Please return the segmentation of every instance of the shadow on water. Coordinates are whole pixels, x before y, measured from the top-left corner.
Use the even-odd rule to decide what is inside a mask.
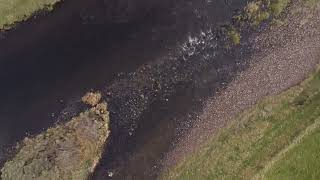
[[[13,30],[5,33],[0,40],[0,78],[1,82],[0,97],[2,101],[0,111],[0,146],[8,147],[24,137],[26,133],[35,134],[53,125],[63,112],[71,113],[64,117],[70,117],[81,110],[77,105],[80,96],[92,88],[101,90],[110,105],[111,117],[111,129],[112,133],[102,161],[92,179],[103,179],[108,178],[110,172],[114,172],[113,179],[154,179],[158,174],[158,162],[166,151],[167,152],[180,130],[193,124],[185,119],[192,119],[189,115],[193,112],[201,109],[202,100],[209,96],[226,82],[230,80],[243,66],[238,66],[234,56],[224,56],[223,51],[212,48],[194,49],[196,55],[198,50],[201,55],[192,56],[194,60],[186,61],[176,47],[189,38],[197,35],[200,31],[215,27],[230,19],[234,9],[241,7],[245,2],[241,0],[225,1],[167,0],[165,4],[159,8],[153,8],[144,14],[125,22],[111,22],[102,0],[68,0],[58,6],[54,12],[39,17],[27,23],[23,23]],[[201,61],[195,60],[203,58],[203,53],[210,53],[209,60],[205,58]],[[215,56],[216,51],[220,51],[221,56]],[[208,76],[215,77],[208,80]]]

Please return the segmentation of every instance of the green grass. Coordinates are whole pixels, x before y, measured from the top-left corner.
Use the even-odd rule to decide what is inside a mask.
[[[262,172],[263,172],[270,162],[275,161],[277,155],[294,143],[296,138],[305,132],[308,127],[312,126],[320,116],[320,71],[317,71],[312,77],[301,84],[277,96],[270,97],[262,101],[252,108],[244,112],[227,127],[223,129],[215,136],[203,147],[197,152],[193,154],[169,171],[162,175],[162,179],[200,180],[211,179],[250,179],[255,177]],[[305,177],[311,176],[316,169],[308,169],[311,164],[308,166],[302,165],[305,169]],[[308,146],[303,146],[306,152],[315,152],[320,145]],[[290,167],[286,168],[284,166],[284,170],[278,173],[286,173]],[[313,157],[317,158],[316,154],[311,154],[309,158]],[[297,176],[293,170],[292,176]],[[320,158],[313,160],[320,162]],[[297,154],[301,151],[295,150]],[[315,142],[311,139],[310,142]],[[274,169],[280,169],[275,167]]]
[[[278,16],[283,12],[290,2],[290,0],[270,0],[270,5],[269,10],[273,15],[277,17]]]
[[[256,28],[260,26],[263,22],[267,22],[269,20],[273,22],[276,22],[280,17],[280,16],[283,12],[288,6],[291,0],[251,0],[243,9],[241,13],[237,15],[233,16],[234,23],[238,25],[234,27],[234,25],[229,25],[230,27],[226,34],[228,39],[232,45],[237,45],[241,43],[241,27],[245,24],[244,29],[248,28],[247,24],[249,27]],[[320,1],[318,0],[304,0],[306,1],[310,1],[310,4],[316,4],[312,2],[314,1]],[[240,25],[240,27],[237,26]]]
[[[267,20],[271,17],[274,19],[278,18],[285,9],[289,4],[291,0],[256,0],[251,2],[246,6],[242,15],[242,19],[244,19],[250,22],[251,22],[251,24],[255,26],[259,26],[263,21]]]
[[[54,4],[62,0],[0,0],[0,30],[8,29],[14,25],[15,23],[23,21],[27,19],[32,16],[35,12],[42,10],[51,10]]]
[[[228,30],[227,33],[228,38],[233,45],[239,45],[241,41],[241,36],[239,32],[237,32],[237,30],[233,28],[232,28]]]
[[[276,180],[304,180],[302,179],[311,180],[318,180],[320,177],[320,147],[320,126],[313,130],[311,134],[304,138],[303,138],[301,143],[297,145],[287,153],[278,161],[274,165],[270,170],[265,173],[265,179]]]
[[[239,16],[241,16],[240,20],[243,21],[247,21],[252,24],[251,25],[256,27],[258,26],[264,21],[270,18],[270,13],[268,10],[268,8],[263,9],[262,7],[265,6],[269,6],[264,1],[260,0],[258,1],[253,1],[247,4],[248,5],[244,8],[244,12]]]

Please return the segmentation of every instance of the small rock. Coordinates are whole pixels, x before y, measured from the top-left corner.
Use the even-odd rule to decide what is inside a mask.
[[[82,98],[82,102],[91,106],[93,106],[97,105],[100,101],[102,97],[101,93],[99,92],[89,92],[85,94]]]
[[[113,172],[109,171],[108,173],[108,177],[113,177]]]

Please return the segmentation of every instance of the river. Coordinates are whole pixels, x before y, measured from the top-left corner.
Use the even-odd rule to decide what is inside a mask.
[[[36,134],[55,124],[68,119],[82,110],[79,100],[84,93],[92,89],[101,91],[108,102],[111,114],[111,137],[100,165],[93,176],[93,179],[104,179],[112,176],[113,179],[155,179],[159,171],[159,161],[165,152],[171,148],[174,141],[182,131],[192,125],[192,119],[196,116],[193,112],[201,109],[201,102],[230,80],[242,67],[234,56],[238,51],[226,55],[220,46],[215,29],[230,19],[235,10],[243,6],[245,2],[240,0],[229,0],[201,1],[197,0],[181,1],[169,1],[159,8],[154,7],[150,12],[139,14],[138,18],[132,18],[127,21],[111,21],[105,3],[99,0],[92,1],[84,0],[67,0],[49,14],[39,14],[36,18],[20,24],[12,30],[2,33],[0,39],[0,79],[2,84],[0,91],[1,106],[0,111],[0,145],[2,149],[0,159],[2,163],[7,157],[8,148],[27,135]]]

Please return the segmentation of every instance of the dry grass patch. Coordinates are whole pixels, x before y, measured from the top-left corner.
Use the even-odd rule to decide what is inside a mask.
[[[27,20],[29,18],[35,13],[42,10],[46,10],[50,11],[57,2],[62,1],[60,0],[0,0],[0,30],[8,29],[12,27],[15,23]]]

